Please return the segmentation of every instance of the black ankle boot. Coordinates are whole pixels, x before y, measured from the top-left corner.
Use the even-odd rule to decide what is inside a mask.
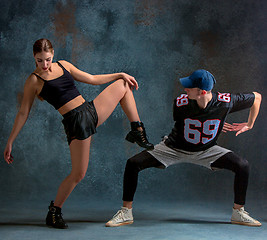
[[[127,134],[126,139],[128,141],[133,143],[135,142],[140,146],[147,149],[147,150],[151,150],[154,149],[154,145],[148,142],[146,135],[145,129],[143,123],[138,121],[136,122],[131,122],[131,131]],[[142,131],[137,130],[140,126],[142,129]]]
[[[51,203],[49,207],[48,208],[49,210],[46,219],[46,225],[51,226],[55,228],[65,229],[68,228],[68,225],[67,225],[62,217],[61,208],[54,206],[54,202],[52,200]]]

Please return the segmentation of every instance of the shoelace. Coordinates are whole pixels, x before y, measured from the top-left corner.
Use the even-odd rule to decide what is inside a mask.
[[[244,210],[243,211],[239,211],[241,212],[247,215],[248,216],[241,216],[244,218],[248,221],[255,221],[255,219],[254,219],[251,217],[250,217],[248,212]],[[240,213],[240,215],[241,215],[241,214]]]
[[[243,209],[243,210],[239,212],[242,212],[246,214],[249,215],[249,213]]]
[[[148,143],[148,136],[147,136],[145,131],[143,128],[143,132],[142,130],[140,134],[141,134],[141,138],[142,142],[147,143]]]
[[[118,220],[118,219],[122,218],[123,214],[123,210],[119,210],[113,217],[114,220]]]
[[[248,215],[250,214],[244,210],[243,212]]]

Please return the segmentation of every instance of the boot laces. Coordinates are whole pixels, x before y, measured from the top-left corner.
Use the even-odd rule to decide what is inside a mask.
[[[146,134],[145,130],[143,129],[140,134],[141,136],[141,138],[142,142],[147,143],[148,143],[148,136]]]
[[[56,213],[54,214],[53,215],[53,219],[61,223],[64,223],[63,214],[61,213]]]

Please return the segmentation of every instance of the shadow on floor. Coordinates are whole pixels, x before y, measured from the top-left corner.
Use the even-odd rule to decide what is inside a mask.
[[[189,219],[181,218],[177,219],[179,218],[175,218],[171,219],[166,219],[161,221],[165,222],[169,222],[178,223],[184,224],[182,223],[191,224],[231,224],[230,222],[224,221],[219,221],[203,220]]]

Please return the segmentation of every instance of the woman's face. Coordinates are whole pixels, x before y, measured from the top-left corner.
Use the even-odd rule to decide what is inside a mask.
[[[51,67],[52,62],[54,54],[54,52],[49,52],[43,51],[39,53],[37,53],[34,57],[37,65],[37,69],[38,68],[43,71],[49,71],[49,70]]]

